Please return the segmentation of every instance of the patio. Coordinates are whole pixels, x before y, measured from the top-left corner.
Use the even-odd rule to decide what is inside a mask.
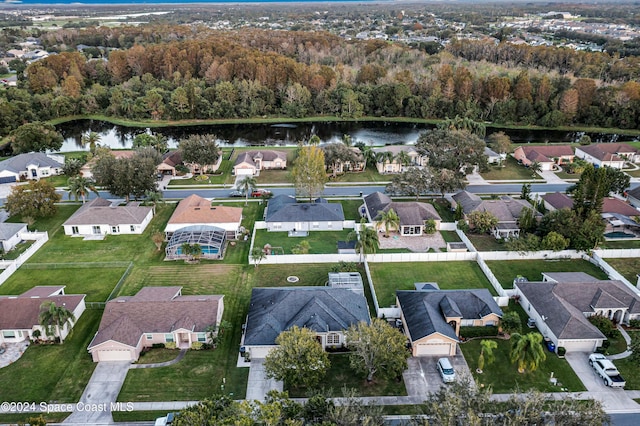
[[[390,233],[390,237],[384,237],[383,233],[379,233],[379,249],[408,249],[413,252],[426,252],[433,248],[436,251],[446,251],[447,244],[446,243],[439,232],[430,235],[412,236],[401,236],[396,233]]]
[[[19,359],[23,354],[29,346],[29,341],[13,343],[4,342],[0,347],[0,353],[4,348],[4,352],[0,354],[0,368],[6,367]]]

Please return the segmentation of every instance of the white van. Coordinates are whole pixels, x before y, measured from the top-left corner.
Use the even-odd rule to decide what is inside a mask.
[[[437,368],[442,378],[443,382],[448,383],[455,381],[455,372],[453,368],[451,363],[448,358],[439,358],[437,364]]]

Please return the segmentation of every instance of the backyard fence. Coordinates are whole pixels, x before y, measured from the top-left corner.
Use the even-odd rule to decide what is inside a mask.
[[[4,270],[0,275],[0,286],[20,267],[48,241],[48,232],[24,232],[19,235],[24,240],[35,240],[35,242],[17,258],[8,264],[4,262],[2,266],[6,266]]]
[[[631,283],[622,275],[605,261],[595,252],[591,255],[593,259],[600,268],[608,275],[610,279],[614,280],[618,280],[622,282],[636,294],[640,294],[640,290]]]
[[[129,275],[133,267],[133,262],[129,262],[127,268],[112,291],[109,295],[106,301],[107,302],[117,295],[124,282]]]

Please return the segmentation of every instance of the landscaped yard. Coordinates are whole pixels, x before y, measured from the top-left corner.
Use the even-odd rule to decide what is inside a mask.
[[[387,307],[395,303],[395,290],[415,290],[414,282],[437,282],[441,289],[454,289],[487,288],[494,296],[496,293],[476,262],[468,261],[454,261],[450,262],[389,263],[369,263],[373,281],[380,307]]]
[[[342,200],[338,201],[342,204],[345,220],[355,220],[356,222],[360,221],[361,217],[359,209],[363,204],[363,200],[359,198],[358,199]]]
[[[324,390],[327,392],[327,396],[336,397],[343,397],[343,389],[351,390],[355,390],[355,396],[403,396],[407,395],[404,381],[398,381],[394,379],[385,379],[374,376],[374,381],[367,384],[365,375],[355,373],[349,364],[349,354],[330,354],[329,358],[331,366],[323,383]],[[289,391],[289,396],[293,398],[300,397],[309,397],[313,390],[309,391],[285,386],[285,390]]]
[[[599,248],[606,249],[635,249],[640,248],[640,240],[619,240],[615,241],[605,241],[599,245]]]
[[[493,235],[468,233],[466,235],[475,247],[477,251],[503,251],[507,250],[504,244],[504,240],[500,239],[496,239]]]
[[[542,272],[584,272],[599,279],[608,279],[607,275],[596,266],[587,261],[580,259],[570,259],[566,260],[532,260],[488,261],[486,262],[490,269],[501,284],[503,288],[508,289],[513,288],[513,280],[519,275],[525,277],[530,281],[542,281]]]
[[[338,176],[334,179],[330,177],[329,182],[339,182],[343,183],[350,182],[358,182],[371,183],[390,182],[395,175],[381,175],[375,167],[367,166],[364,171],[355,173],[346,173]],[[330,174],[330,169],[327,173]]]
[[[507,156],[506,160],[502,164],[502,166],[498,166],[490,165],[488,171],[479,173],[486,180],[517,180],[521,181],[538,180],[543,179],[537,174],[533,174],[531,170],[522,165],[518,164],[517,160],[511,156]]]
[[[461,242],[461,240],[456,231],[440,231],[441,234],[445,242]]]
[[[637,275],[640,271],[640,258],[606,258],[605,261],[611,266],[615,269],[634,285],[638,281]]]
[[[515,390],[526,391],[533,388],[543,392],[561,392],[562,388],[575,392],[585,390],[583,384],[565,359],[558,358],[556,354],[549,352],[545,349],[546,360],[540,364],[539,368],[533,372],[527,371],[523,373],[518,373],[516,365],[510,362],[511,341],[500,339],[495,340],[498,344],[498,348],[494,350],[495,360],[491,365],[485,364],[482,375],[476,372],[480,350],[480,339],[475,339],[460,345],[462,351],[468,364],[476,383],[486,386],[491,386],[494,393],[508,393]],[[527,315],[520,306],[511,302],[508,307],[503,308],[504,312],[515,310],[520,316],[522,323],[522,333],[537,332],[537,330],[526,328]],[[558,380],[558,386],[552,385],[549,380],[552,373]]]
[[[614,363],[620,372],[620,373],[626,381],[625,389],[630,390],[640,390],[640,374],[638,374],[639,368],[637,363],[628,358],[623,359],[614,361]],[[627,331],[632,339],[636,338],[640,338],[640,331]]]
[[[337,241],[346,241],[349,233],[354,229],[345,229],[341,231],[311,231],[307,237],[288,237],[287,231],[279,232],[269,232],[264,229],[256,231],[254,247],[261,248],[268,244],[273,248],[274,254],[292,254],[292,249],[303,241],[307,241],[310,245],[309,254],[326,254],[337,253]]]

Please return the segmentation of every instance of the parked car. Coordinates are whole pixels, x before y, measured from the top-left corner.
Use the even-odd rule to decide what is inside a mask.
[[[235,190],[230,192],[229,197],[243,197],[246,195],[241,191]]]
[[[264,189],[255,189],[257,190],[253,190],[251,194],[252,197],[256,197],[271,196],[272,194],[272,192],[268,190]]]
[[[448,358],[440,358],[437,362],[437,368],[439,372],[444,383],[449,383],[455,381],[455,372],[451,363]]]
[[[589,363],[596,372],[603,380],[605,386],[621,388],[625,386],[626,382],[620,374],[614,364],[602,354],[594,353],[589,356]]]

